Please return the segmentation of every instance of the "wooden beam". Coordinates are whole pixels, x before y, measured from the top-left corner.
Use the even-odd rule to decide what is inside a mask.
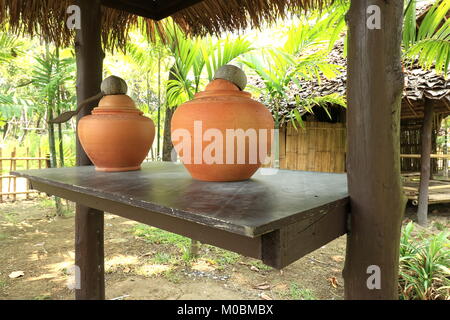
[[[161,1],[137,0],[102,0],[102,5],[148,18],[155,20],[160,20],[165,18],[179,11],[189,7],[204,0],[165,0]]]
[[[400,120],[401,102],[404,80],[402,69],[400,48],[402,31],[403,1],[367,0],[352,0],[347,18],[349,26],[348,53],[348,85],[347,89],[348,105],[347,121],[348,135],[348,150],[347,165],[351,212],[351,219],[344,273],[346,299],[398,299],[398,271],[401,222],[406,202],[401,185],[400,164]],[[371,19],[375,18],[375,25],[370,29]]]
[[[450,155],[446,154],[430,154],[430,158],[435,159],[450,159]],[[401,158],[415,158],[420,159],[421,157],[421,155],[417,154],[403,154],[402,153]]]
[[[161,0],[156,2],[157,10],[157,20],[160,20],[172,15],[173,14],[177,12],[187,8],[203,1],[204,0],[173,0],[169,1],[165,0]]]
[[[433,118],[433,104],[426,98],[425,105],[425,115],[422,130],[421,139],[422,137],[421,158],[421,171],[419,193],[419,203],[417,215],[418,217],[418,223],[422,226],[427,226],[428,203],[429,187],[431,168],[431,158],[430,156],[432,148],[432,140]]]
[[[103,238],[104,216],[102,211],[97,210],[77,204],[76,208],[75,229],[75,262],[80,271],[80,287],[76,291],[76,298],[84,300],[105,299],[104,278],[104,257]],[[80,102],[100,92],[100,86],[102,79],[102,71],[104,55],[101,44],[101,7],[100,0],[77,0],[77,4],[81,10],[81,29],[77,30],[75,46],[77,59],[77,101]],[[77,154],[76,158],[77,166],[91,165],[91,161],[86,155],[77,137]],[[86,108],[77,116],[77,121],[90,113],[95,104],[90,108]]]
[[[319,248],[333,240],[347,233],[347,225],[349,209],[347,199],[344,199],[321,209],[321,214],[314,215],[309,219],[297,222],[286,226],[273,232],[263,235],[262,240],[262,259],[264,263],[277,269],[281,269],[296,261],[307,254]]]
[[[115,9],[127,12],[141,16],[147,18],[155,20],[159,20],[156,10],[155,5],[153,1],[146,1],[146,5],[137,5],[135,0],[133,3],[126,3],[120,0],[102,0],[101,2],[104,6]]]

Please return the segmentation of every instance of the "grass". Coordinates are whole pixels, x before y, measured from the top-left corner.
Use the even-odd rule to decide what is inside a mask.
[[[18,214],[14,212],[5,212],[4,211],[3,216],[8,223],[16,224],[15,223],[17,222],[17,218]]]
[[[435,222],[434,225],[434,226],[437,230],[442,231],[446,230],[447,228],[444,224],[439,222]]]
[[[288,292],[283,295],[293,300],[316,300],[316,298],[312,292],[311,290],[307,289],[300,288],[298,284],[296,283],[291,283]]]
[[[160,253],[157,253],[150,259],[151,263],[160,264],[172,264],[176,263],[176,257],[173,257],[171,254],[163,252],[158,252]]]
[[[399,293],[400,299],[407,300],[445,300],[450,299],[450,232],[442,232],[436,235],[426,235],[423,233],[414,236],[414,224],[411,222],[403,228],[401,240],[400,251]]]
[[[225,267],[236,263],[240,260],[241,256],[239,254],[223,249],[209,245],[205,246],[208,250],[208,254],[206,258],[210,260],[214,263],[218,265],[219,269],[223,269]]]
[[[170,282],[176,284],[180,283],[181,279],[181,275],[175,270],[173,269],[169,269],[171,270],[168,270],[163,273],[163,277]]]
[[[133,234],[144,239],[149,243],[156,244],[165,244],[174,245],[180,248],[186,248],[190,246],[190,239],[176,234],[172,233],[156,228],[145,225],[140,224],[133,227]]]
[[[56,214],[55,199],[54,197],[46,197],[44,198],[39,198],[39,202],[38,203],[39,207],[43,208],[44,209],[50,210]],[[74,216],[75,212],[74,206],[70,204],[66,206],[66,202],[62,200],[61,203],[61,210],[62,216],[67,218],[70,217]]]
[[[258,260],[255,260],[250,262],[251,265],[259,269],[260,270],[264,271],[268,271],[273,270],[273,268],[269,266],[265,265],[265,264]]]

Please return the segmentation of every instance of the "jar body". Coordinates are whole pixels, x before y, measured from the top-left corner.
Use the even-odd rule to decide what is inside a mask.
[[[274,121],[271,114],[262,104],[250,98],[250,94],[233,89],[221,80],[214,80],[206,91],[198,94],[195,99],[180,106],[173,115],[171,126],[172,142],[184,165],[194,179],[205,181],[239,181],[249,179],[260,167],[270,154],[273,138]]]
[[[155,127],[153,123],[150,119],[145,117],[137,109],[133,109],[129,106],[135,106],[131,99],[120,97],[117,99],[111,98],[101,101],[98,108],[94,109],[93,114],[82,118],[79,122],[77,131],[82,146],[88,156],[94,164],[97,171],[113,172],[139,170],[142,163],[145,159],[152,145],[155,134]]]

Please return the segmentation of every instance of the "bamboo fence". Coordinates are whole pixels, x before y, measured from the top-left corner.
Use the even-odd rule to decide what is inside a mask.
[[[17,164],[23,164],[24,169],[38,169],[50,167],[50,159],[48,155],[42,157],[42,153],[39,149],[38,157],[33,157],[29,156],[30,152],[28,147],[26,150],[26,157],[17,157],[17,148],[13,149],[9,156],[3,154],[3,151],[0,147],[0,204],[6,200],[16,201],[18,195],[24,195],[28,199],[31,194],[37,194],[40,192],[32,189],[31,189],[26,179],[17,177],[10,174],[11,173],[5,174],[3,172],[6,168],[9,172],[17,170]],[[18,182],[23,182],[19,184]]]

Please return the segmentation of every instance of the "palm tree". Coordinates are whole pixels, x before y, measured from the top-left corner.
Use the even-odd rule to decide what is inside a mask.
[[[6,62],[11,59],[15,57],[17,57],[18,54],[22,53],[21,50],[22,42],[18,40],[17,39],[17,38],[12,36],[5,32],[1,32],[3,33],[0,33],[0,62]]]
[[[161,117],[162,95],[162,84],[161,75],[163,68],[166,63],[166,57],[168,53],[161,39],[159,38],[152,43],[148,41],[139,41],[127,44],[125,59],[130,59],[134,64],[139,66],[140,70],[146,75],[146,102],[148,110],[150,111],[151,100],[152,96],[151,84],[150,79],[152,74],[158,73],[156,96],[157,94],[157,120],[156,131],[157,135],[156,140],[156,158],[159,159],[161,134]]]
[[[54,124],[49,122],[53,118],[55,113],[61,113],[65,107],[69,107],[71,103],[68,103],[73,95],[68,88],[68,83],[74,80],[75,61],[73,57],[67,58],[60,58],[58,49],[51,53],[47,46],[45,57],[35,57],[36,62],[33,69],[31,78],[32,82],[32,86],[36,88],[35,104],[45,113],[47,119],[49,136],[49,147],[52,167],[57,167],[57,158],[55,132]],[[60,158],[64,159],[62,141],[62,131],[59,127],[59,142]],[[61,98],[64,92],[65,95],[64,104]],[[60,159],[60,166],[64,161]]]
[[[447,73],[450,61],[450,22],[447,18],[450,8],[450,0],[438,0],[432,5],[418,23],[417,10],[417,0],[409,0],[406,5],[404,23],[403,37],[404,59],[411,63],[416,62],[425,69],[433,67],[437,73]]]
[[[339,72],[339,66],[328,63],[326,57],[331,47],[330,43],[335,40],[333,31],[336,23],[340,23],[339,15],[331,14],[322,19],[315,15],[306,18],[288,29],[287,39],[283,45],[277,48],[263,48],[260,55],[246,55],[241,61],[261,78],[264,84],[264,88],[255,88],[262,96],[274,113],[276,129],[283,120],[280,116],[280,107],[283,101],[289,100],[288,93],[292,85],[302,88],[299,80],[309,80],[316,79],[320,81],[321,75],[330,78],[335,77]],[[335,95],[308,99],[296,100],[297,107],[292,110],[289,115],[293,125],[296,126],[296,122],[302,125],[302,115],[306,112],[311,112],[312,106],[317,105],[324,107],[329,103],[337,104],[345,106],[344,98]]]
[[[6,92],[0,92],[0,128],[4,128],[3,138],[5,138],[7,131],[8,123],[8,119],[15,118],[19,118],[24,111],[26,112],[30,109],[26,107],[30,106],[25,99],[21,99],[15,98],[13,94]],[[23,43],[16,38],[10,35],[6,32],[0,32],[0,63],[6,63],[10,61],[23,53],[22,48]]]

